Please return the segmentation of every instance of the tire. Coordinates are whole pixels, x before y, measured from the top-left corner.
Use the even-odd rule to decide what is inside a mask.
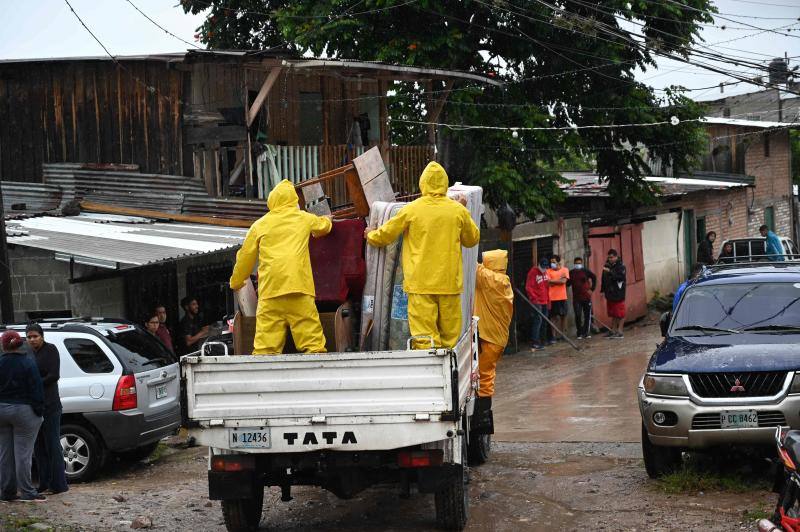
[[[461,474],[453,477],[444,488],[435,493],[435,503],[437,527],[444,530],[454,530],[459,531],[465,528],[468,518],[469,497],[467,484],[469,476],[467,461],[467,449],[466,440],[462,436],[462,454]]]
[[[155,451],[159,444],[159,440],[141,447],[118,454],[120,458],[127,461],[138,462],[150,456]]]
[[[257,491],[254,498],[250,499],[245,499],[225,500],[221,501],[225,525],[228,532],[250,532],[258,529],[262,514],[263,509],[264,489],[262,485]]]
[[[468,457],[470,466],[477,465],[482,465],[489,460],[491,449],[491,434],[480,434],[470,433],[470,438],[468,446]]]
[[[662,476],[673,472],[679,468],[682,462],[682,452],[679,448],[659,446],[652,444],[644,424],[642,424],[642,449],[646,471],[650,478],[656,479]]]
[[[102,441],[84,426],[75,424],[66,424],[61,426],[61,435],[60,439],[65,462],[66,476],[69,483],[84,482],[93,479],[105,464],[107,453]]]

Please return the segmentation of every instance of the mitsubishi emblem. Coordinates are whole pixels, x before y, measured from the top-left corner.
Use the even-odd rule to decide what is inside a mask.
[[[735,381],[734,385],[730,388],[730,392],[745,392],[745,388],[742,386],[739,378],[736,378]]]

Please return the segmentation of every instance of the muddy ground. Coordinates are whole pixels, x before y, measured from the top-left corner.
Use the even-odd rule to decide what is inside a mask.
[[[469,530],[703,530],[755,530],[755,520],[771,509],[776,496],[769,491],[769,471],[761,457],[747,455],[711,460],[694,456],[686,472],[664,481],[648,480],[641,457],[634,389],[658,336],[658,327],[651,321],[635,325],[622,341],[595,338],[582,344],[581,353],[562,344],[543,353],[521,352],[503,359],[498,378],[496,409],[497,434],[490,462],[471,470]],[[154,530],[224,531],[219,502],[207,500],[205,448],[176,446],[162,446],[151,459],[133,464],[118,463],[99,479],[37,505],[0,504],[0,525],[4,530],[53,528],[63,530],[129,530],[138,516],[150,518]],[[371,488],[352,500],[342,501],[318,489],[295,488],[293,502],[281,503],[278,489],[267,494],[262,530],[433,530],[433,497],[416,494],[402,500],[392,486]]]

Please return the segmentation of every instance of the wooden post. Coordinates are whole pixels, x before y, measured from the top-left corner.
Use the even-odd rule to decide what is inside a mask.
[[[247,114],[247,126],[250,127],[258,114],[266,99],[271,89],[276,81],[282,70],[280,66],[276,67],[273,67],[269,72],[258,93],[258,94],[250,107]]]
[[[379,111],[380,133],[379,145],[385,163],[388,169],[389,167],[389,137],[388,112],[386,96],[388,89],[386,80],[379,79],[378,83],[380,96],[379,101]]]

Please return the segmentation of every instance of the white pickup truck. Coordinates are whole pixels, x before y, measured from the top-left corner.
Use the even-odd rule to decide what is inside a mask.
[[[220,501],[228,531],[256,530],[261,519],[265,486],[281,487],[283,501],[291,500],[291,487],[301,485],[319,486],[346,500],[373,484],[397,483],[406,495],[414,484],[420,493],[434,493],[437,525],[443,529],[460,530],[466,525],[468,509],[467,474],[467,452],[488,457],[488,435],[469,442],[469,422],[478,381],[477,322],[475,318],[454,349],[440,349],[267,356],[202,356],[200,352],[183,357],[181,362],[183,385],[183,421],[198,443],[209,446],[209,498]]]

